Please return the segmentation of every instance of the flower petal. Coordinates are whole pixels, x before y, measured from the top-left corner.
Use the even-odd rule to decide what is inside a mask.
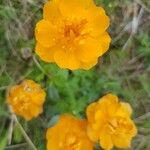
[[[52,47],[48,48],[44,47],[38,43],[37,42],[35,49],[35,50],[37,54],[38,56],[39,54],[39,56],[43,61],[50,62],[54,62],[54,54],[56,50],[54,47]]]
[[[100,140],[99,142],[101,147],[104,149],[109,150],[113,148],[113,145],[112,141],[111,136],[104,131],[105,132],[101,133]]]
[[[90,142],[90,139],[85,138],[81,140],[84,142],[81,143],[80,148],[79,150],[93,150],[94,148],[94,142],[93,144],[91,140]],[[69,150],[71,150],[70,148]]]
[[[56,129],[57,127],[57,131],[60,132],[61,132],[57,126],[56,125],[54,129],[54,127],[48,129],[47,134],[46,132],[46,137],[48,141],[47,144],[47,150],[58,150],[59,148],[58,140],[59,141],[60,140],[60,136],[57,134],[56,136]],[[49,139],[51,140],[48,140]]]
[[[87,9],[91,6],[89,5],[94,5],[93,1],[91,0],[60,0],[59,3],[59,8],[62,14],[62,15],[71,17],[78,18],[78,19],[82,17],[83,18],[85,16],[86,10]]]
[[[95,37],[99,36],[103,33],[105,32],[108,27],[110,23],[109,17],[106,15],[104,9],[101,7],[95,7],[97,6],[93,7],[92,6],[91,10],[89,10],[88,18],[89,17],[88,21],[89,21],[87,25],[87,28],[91,29],[90,35],[94,36]],[[93,12],[94,13],[91,13],[89,12]]]
[[[99,132],[97,130],[93,130],[89,125],[87,128],[87,134],[91,141],[96,142],[98,141],[99,137]]]
[[[93,122],[95,119],[94,120],[95,113],[97,109],[97,103],[92,103],[87,107],[86,111],[86,114],[89,122]]]
[[[54,45],[55,44],[55,40],[53,39],[55,39],[55,35],[57,34],[54,33],[55,29],[54,31],[54,27],[49,21],[43,20],[42,20],[38,22],[36,26],[35,32],[36,40],[44,47],[50,47]]]
[[[39,114],[40,113],[44,112],[43,111],[43,107],[42,109],[41,107],[34,104],[30,105],[29,109],[30,113],[33,117],[37,117]],[[32,109],[33,108],[35,109]]]
[[[61,14],[60,10],[59,10],[57,2],[54,0],[52,1],[48,1],[44,6],[43,13],[44,19],[48,20],[52,23],[55,24],[57,20],[58,20],[62,17]]]
[[[103,112],[107,113],[105,115],[109,114],[107,115],[112,116],[114,116],[116,112],[119,107],[120,106],[118,101],[118,97],[112,94],[108,94],[104,96],[97,102],[99,103],[101,107],[101,112],[103,109]]]
[[[100,39],[101,46],[103,50],[102,51],[101,55],[105,53],[109,48],[110,42],[111,42],[111,38],[107,32],[106,32],[101,35],[99,41]]]
[[[85,38],[87,39],[82,39],[79,43],[77,51],[76,49],[76,54],[79,59],[83,62],[90,62],[97,59],[101,54],[102,49],[101,46],[101,45],[99,41],[92,38]]]
[[[131,144],[131,137],[130,136],[128,137],[127,135],[123,135],[123,134],[120,135],[116,134],[118,135],[113,135],[112,138],[114,145],[119,148],[129,148]]]
[[[88,70],[90,69],[98,63],[98,59],[96,59],[90,62],[81,62],[81,68],[85,68],[83,69]]]
[[[73,52],[69,52],[64,50],[65,51],[61,50],[60,50],[56,52],[54,56],[54,58],[59,67],[63,68],[67,68],[73,70],[80,68],[80,64],[79,59],[78,61]]]
[[[132,112],[132,110],[131,106],[127,103],[125,103],[121,102],[120,105],[120,106],[117,111],[116,114],[116,115],[124,117],[128,117],[131,116]]]

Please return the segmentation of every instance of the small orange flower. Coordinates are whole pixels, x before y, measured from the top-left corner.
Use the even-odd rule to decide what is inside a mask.
[[[80,120],[72,116],[68,115],[61,115],[58,122],[54,127],[49,128],[46,135],[48,143],[47,144],[47,150],[93,150],[93,143],[89,140],[87,135],[86,132],[87,122],[84,120]]]
[[[43,19],[37,23],[35,31],[35,35],[37,43],[35,48],[37,53],[41,59],[47,62],[55,62],[59,67],[63,68],[67,68],[72,70],[79,69],[89,69],[94,66],[97,62],[99,56],[101,56],[108,50],[109,46],[111,40],[110,37],[106,31],[109,25],[109,19],[102,7],[98,7],[95,5],[93,0],[51,0],[46,3],[44,7]]]
[[[7,101],[10,106],[11,106],[13,111],[17,114],[23,117],[27,120],[29,120],[33,118],[33,117],[37,117],[41,112],[42,114],[43,109],[42,107],[45,100],[45,96],[46,96],[45,92],[41,87],[40,85],[31,80],[26,80],[21,83],[21,84],[11,87],[7,97]]]
[[[101,147],[105,149],[105,150],[109,150],[113,148],[113,146],[115,146],[119,148],[125,148],[130,147],[131,139],[137,134],[137,130],[135,125],[133,121],[132,121],[130,117],[132,112],[132,110],[129,104],[127,103],[120,102],[118,101],[118,97],[114,95],[108,94],[100,99],[99,101],[91,104],[87,107],[87,112],[86,110],[88,121],[88,129],[87,131],[89,136],[92,141],[99,141]]]

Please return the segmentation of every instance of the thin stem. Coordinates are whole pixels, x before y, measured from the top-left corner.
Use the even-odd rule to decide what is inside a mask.
[[[14,121],[19,128],[26,141],[32,150],[37,150],[37,149],[29,137],[26,133],[22,126],[19,122],[11,107],[10,105],[9,108],[9,109],[12,115],[12,117]]]
[[[16,149],[27,146],[27,143],[20,143],[22,144],[11,145],[6,147],[5,149],[9,150],[10,148],[10,150],[15,149]]]
[[[37,149],[33,143],[24,130],[22,126],[19,122],[15,114],[14,116],[14,120],[19,128],[24,137],[31,148],[33,150],[37,150]]]
[[[51,76],[45,71],[37,60],[35,56],[33,54],[33,60],[34,62],[41,72],[43,72],[43,74],[44,74],[49,78],[51,78]]]
[[[8,145],[11,145],[12,138],[13,128],[14,122],[14,118],[12,114],[11,119],[11,121],[9,126],[8,135]]]
[[[146,119],[149,119],[150,117],[150,112],[147,113],[135,119],[134,121],[137,123]]]

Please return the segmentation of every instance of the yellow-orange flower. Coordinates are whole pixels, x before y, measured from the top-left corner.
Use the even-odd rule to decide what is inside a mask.
[[[70,115],[61,115],[57,124],[54,126],[48,129],[47,132],[46,136],[47,138],[47,150],[93,150],[93,144],[89,139],[86,133],[87,122],[84,120],[80,120]]]
[[[101,147],[105,149],[105,150],[109,150],[113,148],[113,146],[115,146],[119,148],[126,148],[130,147],[131,139],[137,134],[137,130],[135,125],[133,121],[132,121],[130,117],[132,112],[132,110],[129,104],[128,103],[120,102],[119,101],[117,96],[110,94],[108,94],[100,99],[99,101],[91,104],[87,107],[87,112],[86,110],[88,121],[88,126],[87,131],[88,135],[92,141],[99,141]]]
[[[44,7],[43,14],[43,19],[38,22],[36,26],[35,33],[37,43],[35,48],[37,53],[41,59],[47,62],[55,62],[59,67],[63,68],[67,68],[72,70],[79,69],[88,69],[92,67],[97,63],[98,57],[103,55],[108,49],[111,40],[110,37],[106,31],[109,25],[109,19],[102,7],[98,7],[95,5],[93,0],[51,0],[46,3]]]
[[[27,120],[29,120],[33,118],[33,117],[37,117],[41,112],[42,114],[43,108],[43,104],[45,100],[45,96],[46,96],[45,92],[41,87],[40,85],[31,80],[26,80],[21,83],[21,84],[11,87],[8,94],[7,99],[8,104],[9,104],[14,112],[15,113],[23,117]]]

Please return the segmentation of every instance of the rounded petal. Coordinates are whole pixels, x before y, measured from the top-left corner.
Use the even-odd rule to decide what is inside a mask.
[[[59,150],[59,143],[58,145],[59,136],[57,135],[55,129],[56,131],[56,128],[57,128],[58,133],[59,132],[61,132],[59,129],[59,128],[56,127],[54,128],[50,128],[47,130],[46,137],[48,141],[47,144],[47,150]]]
[[[105,132],[103,132],[100,137],[100,142],[99,140],[100,145],[103,149],[110,150],[113,148],[113,143],[111,137],[111,135],[110,135]]]
[[[87,108],[86,110],[86,114],[89,122],[92,122],[96,119],[94,118],[97,108],[97,103],[91,103]]]
[[[52,1],[48,1],[44,6],[43,13],[44,19],[48,20],[52,23],[55,24],[57,20],[59,20],[61,18],[61,14],[59,9],[58,6],[57,2],[54,0]]]
[[[94,5],[93,1],[91,0],[70,0],[72,1],[68,0],[60,0],[59,3],[59,8],[63,16],[69,16],[72,20],[72,17],[77,18],[77,15],[79,19],[80,17],[83,18],[85,16],[86,10],[87,9],[92,5]]]
[[[108,112],[106,113],[110,116],[114,116],[120,105],[119,102],[118,97],[112,94],[108,94],[104,96],[97,102],[101,105],[101,111],[106,112]]]
[[[94,146],[94,142],[93,144],[89,139],[83,139],[79,150],[93,150]]]
[[[62,68],[67,68],[73,70],[80,68],[80,64],[79,60],[76,59],[78,58],[76,58],[74,53],[73,52],[69,52],[62,50],[60,50],[56,52],[54,56],[54,58],[58,66]]]
[[[98,141],[99,137],[99,132],[97,130],[93,130],[89,125],[87,128],[87,134],[91,141],[96,142]]]
[[[104,113],[101,109],[101,107],[99,107],[99,108],[96,112],[94,118],[97,122],[98,122],[99,126],[103,125],[106,118],[105,119]]]
[[[105,53],[109,48],[111,40],[111,38],[107,32],[103,33],[100,37],[100,43],[103,50],[102,51],[101,55]]]
[[[126,148],[130,147],[131,141],[133,137],[137,134],[137,130],[135,125],[133,121],[129,118],[126,118],[126,120],[125,118],[123,122],[123,120],[118,124],[120,124],[117,130],[116,129],[116,134],[112,134],[112,138],[114,145],[120,148]]]
[[[43,104],[45,100],[46,94],[43,90],[39,89],[38,91],[38,95],[32,95],[30,96],[33,101],[33,105],[34,104],[38,106],[44,105]]]
[[[117,96],[112,94],[108,94],[104,96],[97,102],[101,104],[102,103],[110,104],[111,105],[113,103],[118,103],[118,101],[119,101]]]
[[[47,144],[47,150],[59,150],[58,144],[57,143],[55,139],[51,138],[51,142],[50,140]]]
[[[85,68],[83,69],[88,70],[90,69],[98,63],[98,59],[96,59],[90,62],[80,62],[81,64],[81,68]]]
[[[76,49],[76,54],[80,61],[85,62],[90,62],[98,58],[101,54],[102,49],[101,45],[99,41],[92,38],[88,38],[86,39],[82,39],[79,43],[77,51]]]
[[[109,18],[105,13],[104,9],[102,7],[98,7],[94,6],[96,7],[92,7],[91,10],[89,10],[88,18],[89,16],[87,27],[89,29],[91,29],[90,36],[91,34],[94,38],[95,37],[99,36],[104,33],[109,26],[110,24],[110,20]],[[91,12],[93,13],[90,13]]]
[[[50,22],[45,20],[43,20],[39,21],[36,25],[35,34],[36,39],[40,44],[41,45],[44,47],[50,47],[54,45],[55,44],[55,40],[53,39],[55,39],[55,35],[54,31],[56,31],[56,29],[54,29],[54,27]]]
[[[130,117],[132,113],[132,109],[130,105],[128,103],[124,103],[122,102],[121,101],[120,106],[117,111],[116,114],[118,116],[126,117]]]
[[[132,109],[129,103],[123,103],[122,101],[121,105],[122,109],[124,109],[129,115],[129,117],[132,113]]]
[[[30,109],[30,114],[32,114],[32,116],[37,117],[41,112],[42,114],[43,110],[41,107],[34,104],[33,104],[29,106],[31,107],[30,108],[29,111]],[[34,109],[33,110],[33,108],[34,108]]]
[[[132,137],[135,137],[137,135],[138,131],[136,126],[132,120],[131,119],[133,127],[132,128],[132,132],[131,133]]]
[[[119,148],[129,148],[131,144],[131,138],[129,135],[129,137],[126,135],[115,135],[117,136],[113,135],[112,138],[114,145]]]
[[[28,121],[32,119],[32,114],[28,111],[24,112],[26,111],[22,112],[18,112],[18,115],[22,116]]]
[[[54,54],[56,50],[54,47],[49,47],[51,48],[44,47],[38,43],[37,42],[35,49],[35,50],[37,54],[43,61],[50,62],[54,62]]]
[[[95,65],[97,60],[96,59],[100,56],[101,56],[108,50],[111,40],[111,39],[108,33],[106,32],[104,33],[96,40],[92,38],[90,38],[84,39],[79,42],[79,44],[78,48],[76,52],[78,54],[76,54],[79,59],[86,64],[86,62],[94,62],[93,63],[93,65]],[[88,63],[90,64],[92,63]],[[95,61],[92,61],[93,60]]]

